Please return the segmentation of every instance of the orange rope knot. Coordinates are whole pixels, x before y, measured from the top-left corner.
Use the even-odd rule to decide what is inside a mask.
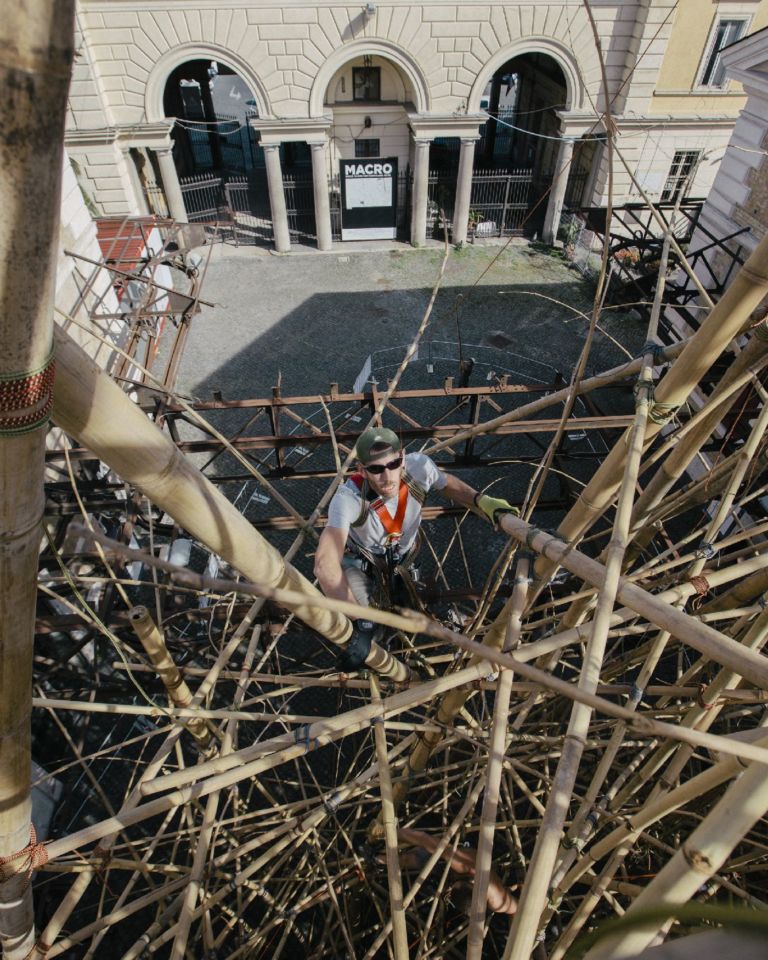
[[[692,601],[692,610],[698,610],[702,603],[704,598],[711,590],[711,588],[707,580],[704,576],[693,576],[689,581],[694,588],[698,596]]]
[[[711,710],[717,705],[717,699],[713,702],[709,703],[704,700],[704,696],[708,685],[704,683],[700,683],[698,686],[698,691],[696,701],[698,705],[705,710]]]
[[[48,862],[48,852],[44,843],[38,843],[34,826],[30,824],[30,842],[26,847],[14,854],[4,857],[0,857],[0,874],[7,880],[22,874],[26,874],[24,889],[29,885],[34,871]],[[13,863],[13,867],[9,873],[3,868]]]
[[[52,355],[40,369],[23,373],[0,374],[0,436],[13,436],[28,433],[45,424],[49,418],[53,401],[53,389],[55,374],[55,361]]]

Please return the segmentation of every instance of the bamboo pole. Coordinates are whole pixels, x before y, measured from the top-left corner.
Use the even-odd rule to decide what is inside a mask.
[[[575,782],[592,711],[584,704],[574,702],[563,749],[545,812],[505,951],[505,960],[525,960],[533,948],[541,914],[546,905],[547,894]],[[639,471],[652,393],[652,354],[650,350],[645,352],[636,390],[636,414],[628,439],[628,449],[611,540],[608,547],[603,581],[578,686],[593,694],[599,682],[613,607],[619,590],[621,569],[628,541],[633,495]],[[648,340],[652,340],[659,308],[651,317]],[[668,248],[665,243],[662,260],[666,261]],[[657,289],[657,307],[660,302]]]
[[[207,673],[193,699],[193,706],[197,706],[208,694],[214,685],[219,674],[239,644],[250,623],[250,617],[246,616]],[[116,830],[107,833],[102,837],[93,854],[93,860],[84,872],[81,896],[95,875],[96,867],[109,856],[110,849],[117,835]],[[182,728],[177,727],[168,734],[150,762],[145,768],[140,779],[153,777],[160,769],[168,754],[173,748],[182,732]],[[78,903],[76,899],[68,900],[57,912],[58,930],[54,930],[48,939],[52,940],[65,925],[69,915]],[[140,797],[137,785],[127,796],[115,820],[118,826],[122,816],[135,809]],[[112,915],[114,923],[122,915],[120,912],[138,875],[136,872],[121,893]],[[93,950],[97,948],[103,925],[97,924],[93,932],[96,938]],[[60,944],[51,947],[51,956],[55,956],[59,951]],[[258,602],[251,607],[252,613]],[[133,911],[129,909],[127,915]]]
[[[768,688],[768,659],[742,649],[735,641],[705,624],[700,623],[636,585],[621,577],[616,594],[619,600],[655,625],[668,630],[671,634],[721,665],[730,667],[762,689]],[[506,513],[501,519],[500,526],[505,532],[539,552],[550,562],[564,567],[595,586],[602,587],[605,579],[605,567],[568,546],[556,537],[542,532],[518,518]]]
[[[31,829],[30,764],[32,665],[38,550],[42,538],[44,450],[53,375],[52,351],[53,309],[57,256],[65,111],[74,49],[74,1],[32,0],[4,9],[0,30],[2,65],[0,199],[3,215],[0,225],[0,439],[0,858],[9,861],[0,884],[0,942],[5,960],[22,960],[34,945],[33,906],[29,883],[33,866],[44,858]]]
[[[733,393],[726,404],[718,403],[719,398],[728,391],[731,384],[738,381],[743,373],[763,359],[768,351],[768,321],[763,320],[752,330],[748,344],[735,358],[709,397],[705,408],[695,427],[671,450],[638,498],[633,511],[632,526],[636,534],[641,531],[650,513],[682,475],[689,463],[736,400],[739,394]]]
[[[395,960],[407,960],[409,954],[407,932],[403,901],[403,889],[398,850],[397,824],[392,789],[392,781],[387,758],[386,732],[382,721],[374,724],[374,735],[381,795],[381,819],[383,827],[393,938],[393,947]],[[380,702],[381,696],[376,678],[372,675],[370,679],[372,703]]]
[[[280,555],[215,487],[180,454],[170,438],[161,433],[65,332],[59,328],[55,330],[58,375],[53,413],[54,421],[112,467],[122,478],[136,486],[209,549],[225,559],[250,579],[301,593],[307,600],[320,595],[318,590]],[[352,625],[348,619],[332,610],[319,610],[300,600],[294,609],[295,614],[332,643],[343,646],[351,637]],[[410,672],[374,643],[366,663],[401,681],[406,680]]]
[[[467,960],[481,960],[489,885],[492,867],[492,856],[502,769],[508,734],[508,714],[512,683],[514,675],[511,670],[502,670],[499,678],[491,730],[491,737],[481,820],[467,940]],[[519,559],[516,567],[510,618],[503,652],[511,652],[519,645],[522,628],[522,615],[525,605],[529,582],[529,560],[526,555]]]
[[[768,779],[765,765],[751,763],[747,770],[732,784],[723,797],[657,876],[633,902],[627,913],[628,918],[645,908],[686,903],[700,888],[706,879],[716,873],[734,848],[768,809]],[[586,960],[616,960],[633,957],[650,945],[664,921],[656,920],[632,929],[626,933],[604,938],[597,946],[588,952]]]
[[[220,792],[210,794],[207,800],[201,829],[190,874],[188,886],[185,890],[178,921],[178,927],[171,950],[171,960],[183,960],[186,952],[189,933],[191,927],[193,910],[201,892],[201,879],[207,863],[209,849],[216,822],[216,816],[220,800]],[[259,634],[259,630],[254,630],[246,652],[233,703],[234,708],[239,707],[245,695],[250,670],[252,666]],[[229,722],[222,744],[222,755],[228,754],[232,749],[238,722],[234,719]]]
[[[566,400],[573,393],[574,387],[570,386],[555,391],[489,420],[461,431],[450,437],[426,447],[423,452],[431,456],[444,449],[450,449],[474,437],[487,433],[493,433],[502,425],[520,420],[532,418],[534,414]],[[576,396],[581,396],[595,390],[632,377],[640,371],[643,361],[641,357],[626,363],[622,364],[605,372],[583,380],[576,385]],[[666,347],[660,352],[657,364],[665,363],[675,359],[682,353],[689,341],[685,340]]]
[[[387,698],[379,705],[371,704],[345,714],[317,722],[300,731],[300,737],[290,734],[273,738],[216,759],[140,785],[141,793],[149,794],[171,788],[180,776],[182,782],[191,780],[193,785],[180,788],[155,800],[130,809],[124,808],[117,816],[85,828],[67,837],[52,841],[47,847],[48,859],[52,861],[84,845],[112,835],[118,827],[140,822],[174,807],[180,806],[258,774],[350,733],[367,728],[375,717],[389,717],[426,701],[442,692],[480,678],[488,669],[487,663],[481,660],[478,664]],[[748,745],[738,745],[735,749],[749,753]],[[213,774],[201,781],[206,772]]]
[[[704,535],[704,541],[714,543],[718,532],[732,506],[742,479],[763,438],[768,421],[768,407],[764,406],[744,447],[736,454],[737,460],[728,483],[728,489],[721,499]],[[623,727],[620,723],[613,733],[611,742],[602,759],[600,766],[571,826],[570,836],[572,840],[577,836],[583,824],[585,830],[589,829],[586,820],[587,813],[618,750],[623,733]],[[655,640],[650,654],[638,677],[630,704],[633,709],[639,705],[642,692],[656,665],[669,639],[669,633],[663,630]],[[765,614],[761,613],[747,634],[743,644],[750,649],[757,649],[763,641]],[[741,679],[730,671],[721,671],[720,675],[712,686],[712,696],[715,700],[723,688]],[[562,857],[560,866],[554,878],[556,885],[576,855],[572,846]],[[691,580],[701,575],[705,562],[704,556],[697,556],[686,572],[687,579]],[[639,783],[649,777],[661,760],[657,754],[644,768],[644,774],[638,776]],[[706,711],[693,710],[693,716],[687,715],[682,722],[693,727]],[[678,766],[680,770],[690,755],[690,751],[681,749]],[[707,727],[711,726],[715,714],[709,713],[707,717]],[[581,841],[585,838],[582,832]]]
[[[130,610],[128,616],[129,622],[149,657],[167,691],[169,700],[178,707],[189,708],[192,702],[192,693],[175,664],[168,651],[163,634],[153,620],[145,607],[137,606]],[[192,716],[185,725],[204,752],[211,744],[211,732],[204,719]]]
[[[751,314],[768,292],[768,237],[764,237],[704,322],[688,342],[657,388],[646,436],[646,443],[658,433],[734,337],[740,333],[748,322]],[[558,535],[567,542],[574,542],[581,538],[610,505],[618,492],[620,477],[627,454],[627,444],[621,439],[602,463],[558,528]],[[544,581],[555,567],[551,561],[540,558],[536,567],[537,580]]]

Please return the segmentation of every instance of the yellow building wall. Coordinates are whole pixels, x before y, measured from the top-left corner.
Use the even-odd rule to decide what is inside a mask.
[[[662,63],[656,88],[651,100],[650,113],[658,114],[713,116],[738,115],[745,102],[741,84],[731,80],[724,91],[704,92],[695,89],[695,84],[716,18],[749,14],[752,18],[745,35],[749,35],[768,25],[768,0],[757,2],[714,2],[710,0],[679,0],[671,33]]]

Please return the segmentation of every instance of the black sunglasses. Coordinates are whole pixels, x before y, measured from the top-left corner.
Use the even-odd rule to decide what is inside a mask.
[[[375,464],[368,466],[362,466],[365,471],[374,475],[378,475],[383,474],[385,470],[394,470],[398,468],[402,465],[402,455],[395,459],[384,464]]]

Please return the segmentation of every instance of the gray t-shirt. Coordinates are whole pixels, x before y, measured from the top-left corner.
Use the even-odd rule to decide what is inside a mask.
[[[371,553],[383,554],[387,534],[375,511],[368,510],[364,523],[355,527],[350,526],[360,517],[362,506],[361,492],[351,478],[337,490],[329,505],[327,526],[349,531],[349,539]],[[439,490],[443,489],[447,480],[446,476],[426,454],[412,453],[405,456],[405,469],[409,477],[426,492],[433,488]],[[421,505],[409,490],[399,549],[404,554],[412,545],[416,537],[421,519]],[[398,507],[398,494],[384,501],[386,510],[394,517]]]

